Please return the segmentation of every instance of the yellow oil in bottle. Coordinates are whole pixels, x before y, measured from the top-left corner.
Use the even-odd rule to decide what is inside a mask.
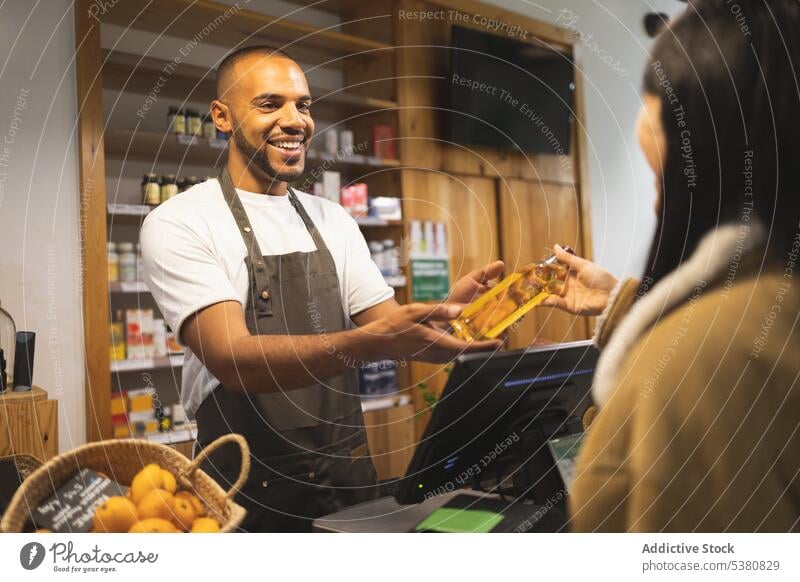
[[[450,322],[454,335],[465,341],[494,339],[552,294],[563,294],[568,269],[558,262],[555,255],[541,261],[528,264],[499,282],[496,286],[465,308],[457,319]]]

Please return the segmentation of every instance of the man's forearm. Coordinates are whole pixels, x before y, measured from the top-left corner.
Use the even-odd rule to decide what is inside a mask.
[[[379,357],[377,343],[359,328],[327,334],[301,335],[257,335],[244,337],[231,344],[232,353],[224,379],[220,378],[226,388],[233,391],[250,393],[271,392],[301,388],[359,367],[364,362]]]

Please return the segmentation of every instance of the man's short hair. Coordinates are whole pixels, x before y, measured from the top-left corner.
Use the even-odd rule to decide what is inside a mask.
[[[267,45],[256,45],[241,48],[234,51],[225,56],[218,66],[216,72],[216,90],[217,98],[220,99],[230,84],[230,76],[237,62],[253,55],[258,55],[266,57],[276,57],[285,58],[293,61],[295,60],[284,51],[276,47]]]

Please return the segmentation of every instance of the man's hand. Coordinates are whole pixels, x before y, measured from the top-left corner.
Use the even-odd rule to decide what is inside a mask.
[[[454,303],[458,303],[469,304],[482,295],[492,287],[503,271],[504,265],[503,261],[499,260],[488,264],[482,268],[471,272],[457,281],[451,288],[447,301]]]
[[[560,262],[569,268],[564,296],[551,295],[542,302],[541,306],[555,307],[573,314],[590,316],[601,314],[607,304],[611,292],[617,284],[617,279],[610,273],[592,262],[569,253],[559,246],[554,246],[556,256]]]
[[[461,353],[499,349],[503,345],[500,340],[465,342],[441,330],[436,327],[458,317],[464,306],[444,303],[435,305],[414,303],[399,307],[383,317],[354,330],[364,335],[364,345],[373,346],[369,349],[377,356],[398,359],[412,359],[438,363],[449,362]]]

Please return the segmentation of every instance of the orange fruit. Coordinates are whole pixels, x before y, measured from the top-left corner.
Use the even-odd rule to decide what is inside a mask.
[[[192,502],[185,498],[176,498],[174,503],[172,520],[178,528],[186,531],[190,529],[194,521],[199,517]]]
[[[164,470],[160,468],[157,464],[149,464],[133,477],[129,492],[130,497],[134,504],[138,506],[141,501],[151,490],[163,488],[164,482]]]
[[[185,499],[189,501],[194,508],[195,512],[198,517],[203,515],[205,512],[205,508],[203,504],[199,498],[191,492],[183,490],[185,491],[180,491],[175,494],[175,499]]]
[[[208,517],[200,517],[193,522],[190,532],[193,533],[216,533],[220,532],[220,525],[216,519]]]
[[[155,489],[146,494],[145,496],[137,506],[139,517],[140,519],[157,518],[168,520],[172,520],[173,516],[174,496],[169,492],[162,489]]]
[[[173,494],[177,491],[177,483],[175,478],[172,473],[166,470],[162,470],[163,484],[162,488],[168,491]]]
[[[139,515],[136,507],[129,499],[119,496],[115,496],[107,499],[99,505],[95,510],[93,525],[94,530],[98,532],[115,533],[120,533],[127,532],[130,528],[138,519]]]
[[[127,533],[179,533],[179,530],[168,520],[157,518],[148,518],[140,521],[133,525]]]

